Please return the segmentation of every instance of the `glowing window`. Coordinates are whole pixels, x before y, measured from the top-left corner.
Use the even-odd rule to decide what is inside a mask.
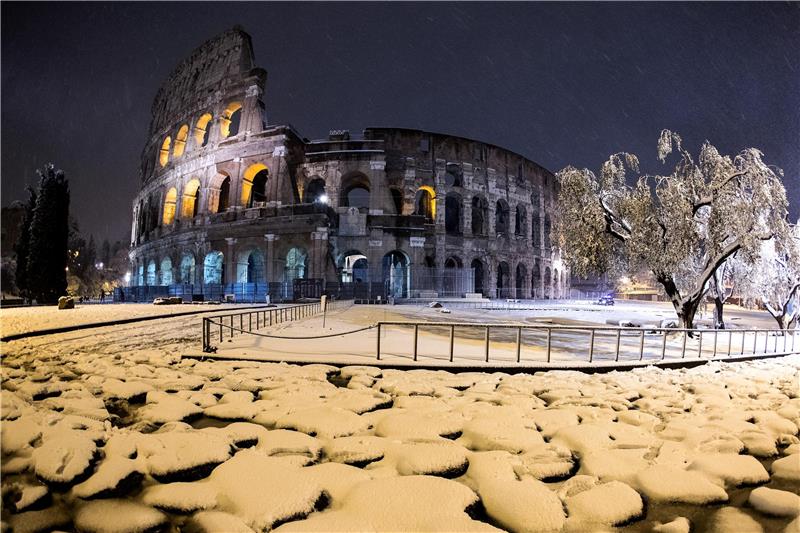
[[[207,146],[210,131],[209,124],[212,119],[212,115],[209,113],[205,113],[197,121],[194,131],[194,135],[197,146],[202,147]]]
[[[168,190],[164,200],[163,217],[162,216],[163,225],[168,225],[172,224],[175,218],[177,199],[177,191],[175,187]]]
[[[185,150],[186,143],[188,135],[188,125],[183,124],[180,128],[176,136],[173,151],[173,157],[178,157],[182,156]]]
[[[164,140],[161,148],[159,154],[159,162],[162,167],[166,166],[168,162],[169,158],[169,154],[171,143],[171,137],[167,136]]]
[[[182,218],[193,218],[198,214],[200,181],[196,179],[192,179],[185,187],[182,199],[182,205],[181,214]]]
[[[237,135],[239,131],[242,105],[238,102],[232,102],[227,106],[220,119],[220,129],[221,137],[224,138]]]
[[[265,201],[265,187],[268,168],[263,164],[257,163],[250,166],[245,170],[242,181],[241,200],[241,205],[251,207],[251,193],[253,190],[254,183],[262,188],[256,192],[262,194],[264,198],[256,201]]]

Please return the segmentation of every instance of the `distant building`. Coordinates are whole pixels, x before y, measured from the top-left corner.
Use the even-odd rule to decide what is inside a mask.
[[[171,74],[154,99],[149,136],[142,154],[141,189],[134,202],[131,253],[133,286],[169,288],[170,293],[202,293],[208,299],[231,291],[248,300],[269,293],[273,298],[290,299],[327,292],[344,297],[461,297],[474,292],[490,297],[561,298],[569,296],[569,273],[550,241],[551,220],[557,213],[557,184],[551,172],[523,156],[497,146],[461,137],[403,128],[368,128],[360,135],[333,129],[327,139],[309,141],[291,126],[268,124],[264,93],[268,73],[255,65],[250,36],[236,27],[202,44]],[[356,109],[359,102],[341,102]]]

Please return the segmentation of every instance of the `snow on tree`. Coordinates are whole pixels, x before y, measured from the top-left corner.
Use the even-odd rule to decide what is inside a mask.
[[[782,330],[796,327],[800,321],[800,220],[787,238],[783,240],[773,239],[763,244],[759,259],[749,271],[743,291],[748,301],[763,304]]]
[[[27,187],[28,199],[25,205],[25,210],[20,229],[20,237],[15,249],[16,255],[16,268],[15,277],[16,285],[22,296],[27,297],[29,293],[28,258],[30,250],[30,229],[37,198],[37,192],[31,187]]]
[[[66,273],[68,234],[68,217],[70,193],[67,179],[62,170],[56,170],[52,164],[48,164],[39,172],[40,178],[38,194],[30,226],[30,239],[27,269],[29,288],[32,296],[40,303],[55,303],[60,296],[64,295],[67,287]]]
[[[737,251],[743,259],[755,258],[762,242],[788,231],[786,194],[782,181],[782,170],[764,164],[760,150],[747,148],[734,157],[723,155],[707,141],[702,145],[697,161],[681,146],[681,137],[668,130],[663,130],[658,145],[659,159],[663,162],[675,149],[681,157],[669,175],[641,176],[633,187],[626,183],[627,171],[638,172],[638,158],[630,153],[615,153],[603,164],[599,177],[589,170],[569,166],[559,172],[561,214],[553,231],[566,261],[575,273],[602,272],[622,264],[631,269],[646,268],[652,272],[674,306],[681,327],[692,328],[695,314],[707,291],[709,282],[721,265]]]
[[[747,278],[750,274],[750,265],[753,261],[745,262],[737,253],[729,257],[715,272],[709,281],[709,295],[714,299],[714,324],[716,329],[725,329],[724,316],[723,312],[725,303],[737,290],[740,287],[747,282]]]

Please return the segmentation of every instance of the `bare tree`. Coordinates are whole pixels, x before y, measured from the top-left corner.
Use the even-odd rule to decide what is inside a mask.
[[[695,314],[707,291],[709,282],[719,267],[730,257],[741,250],[742,258],[755,257],[762,241],[787,233],[786,212],[787,204],[781,170],[764,164],[761,151],[750,147],[732,158],[722,155],[706,140],[696,162],[682,146],[680,137],[668,130],[663,130],[658,145],[659,159],[663,162],[675,149],[680,157],[672,172],[665,176],[640,176],[634,187],[626,184],[626,174],[630,169],[638,173],[638,158],[628,153],[615,153],[604,164],[598,177],[591,170],[568,167],[559,172],[561,214],[554,228],[554,234],[569,266],[581,276],[590,271],[603,272],[621,261],[629,268],[646,268],[652,272],[672,303],[681,327],[692,328]]]

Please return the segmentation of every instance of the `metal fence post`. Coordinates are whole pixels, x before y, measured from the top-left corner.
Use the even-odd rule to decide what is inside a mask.
[[[681,358],[684,359],[685,357],[686,345],[688,333],[688,331],[684,329],[683,333],[682,350],[682,354]]]
[[[219,319],[219,340],[221,344],[223,341],[223,323],[222,325],[223,320],[221,316]]]
[[[521,358],[521,333],[522,329],[521,326],[517,326],[516,347],[516,359],[517,363],[519,363]]]
[[[450,328],[449,345],[449,361],[453,363],[454,353],[454,330],[455,326],[451,324]]]
[[[593,358],[595,339],[595,331],[593,328],[590,333],[590,341],[589,362],[593,362]]]
[[[485,360],[488,364],[489,360],[489,349],[490,329],[488,325],[487,325],[485,329]]]
[[[746,333],[743,329],[742,333],[742,337],[741,346],[740,355],[743,355],[744,354],[745,344]]]
[[[414,327],[414,333],[413,340],[414,344],[413,349],[413,360],[417,362],[418,352],[418,334],[419,324],[415,324]]]
[[[615,357],[615,361],[619,361],[620,350],[621,334],[621,329],[617,328],[616,333],[616,340]]]
[[[377,327],[377,333],[376,352],[377,360],[381,360],[381,324],[382,323],[378,322]]]
[[[754,330],[753,352],[751,353],[756,354],[757,348],[757,342],[758,334],[758,330]]]
[[[640,333],[640,354],[639,361],[643,360],[643,356],[644,344],[645,332],[643,328]]]
[[[664,329],[663,331],[662,329],[663,336],[662,341],[661,360],[665,359],[666,348],[667,338],[667,333],[668,333],[666,329]]]
[[[550,363],[551,361],[551,328],[547,328],[547,339],[546,343],[547,349],[547,362]]]
[[[703,331],[701,330],[697,330],[699,334],[698,353],[698,358],[702,360],[702,355],[703,335]]]
[[[732,344],[732,337],[733,331],[729,329],[728,349],[727,352],[727,357],[729,357],[731,356]]]

